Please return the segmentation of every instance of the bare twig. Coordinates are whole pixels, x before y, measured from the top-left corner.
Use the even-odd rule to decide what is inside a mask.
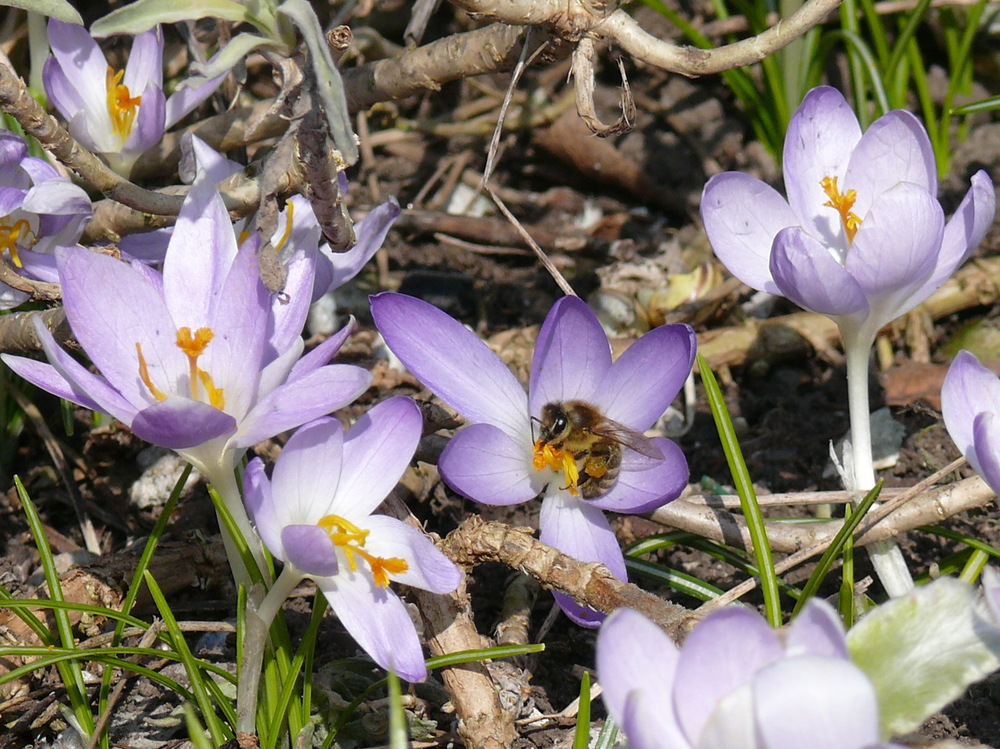
[[[597,57],[594,42],[591,38],[581,39],[573,53],[571,74],[575,82],[577,112],[583,121],[594,134],[600,137],[607,137],[628,132],[632,129],[636,113],[635,105],[622,60],[618,57],[618,65],[622,82],[622,91],[620,103],[621,113],[617,121],[610,125],[605,125],[597,116],[594,103],[595,70]]]

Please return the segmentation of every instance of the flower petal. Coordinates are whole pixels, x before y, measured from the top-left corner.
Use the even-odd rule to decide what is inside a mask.
[[[955,358],[946,376],[941,390],[942,412],[945,425],[953,441],[975,470],[981,474],[974,438],[974,419],[980,412],[1000,413],[1000,379],[990,370],[983,366],[973,354],[963,349]]]
[[[534,498],[541,488],[529,470],[530,455],[524,442],[516,441],[499,428],[489,424],[472,424],[459,431],[446,445],[438,463],[441,476],[453,490],[474,501],[491,505],[508,505],[519,504]]]
[[[386,588],[376,587],[370,575],[343,571],[335,577],[322,577],[315,580],[344,626],[362,649],[381,667],[394,672],[408,681],[415,682],[423,681],[427,674],[420,643],[413,624],[403,604],[395,593]]]
[[[285,555],[285,561],[293,565],[303,574],[312,577],[337,575],[339,565],[335,546],[324,529],[316,525],[287,525],[280,528],[281,540]]]
[[[673,441],[662,438],[655,438],[651,441],[660,449],[664,456],[662,460],[654,461],[629,449],[623,449],[621,472],[614,486],[604,495],[588,502],[594,507],[624,513],[636,513],[649,512],[678,497],[686,487],[690,473],[683,451]]]
[[[84,108],[84,103],[79,91],[69,80],[55,57],[50,57],[46,60],[43,70],[43,84],[49,99],[66,121],[71,119],[75,113],[79,112]],[[92,142],[83,144],[87,147],[93,146]]]
[[[176,396],[138,411],[129,426],[140,439],[171,449],[178,450],[195,447],[217,437],[236,432],[236,421],[231,415],[202,402]]]
[[[544,405],[558,401],[581,400],[594,403],[599,386],[612,364],[609,341],[594,313],[579,297],[563,297],[553,305],[539,331],[534,353],[529,388],[529,404],[532,415],[540,415]]]
[[[75,90],[87,113],[88,118],[103,113],[103,119],[106,125],[105,131],[110,132],[110,117],[107,112],[106,83],[107,61],[97,44],[84,27],[78,25],[50,19],[47,27],[49,43],[54,57],[71,87]],[[77,111],[62,112],[68,121],[76,115]],[[92,136],[97,137],[96,133],[91,132]]]
[[[286,560],[281,538],[281,524],[278,520],[271,484],[265,473],[263,461],[259,457],[255,457],[248,464],[244,474],[243,483],[245,501],[248,513],[253,522],[260,537],[271,554],[282,561]]]
[[[515,438],[530,432],[526,394],[516,378],[484,342],[451,317],[429,304],[413,297],[392,293],[383,293],[371,297],[371,309],[376,325],[393,353],[431,390],[470,422],[493,424]]]
[[[779,232],[774,242],[774,249],[771,259],[771,268],[779,293],[808,310],[828,315],[864,314],[868,309],[868,302],[858,282],[840,265],[827,248],[800,227],[791,227]]]
[[[351,316],[346,324],[338,331],[332,335],[325,341],[297,360],[288,374],[288,379],[293,380],[329,363],[350,336],[356,327],[355,317]]]
[[[400,558],[407,562],[408,568],[405,572],[389,574],[392,580],[403,584],[437,593],[446,593],[455,590],[462,580],[462,572],[449,558],[444,555],[424,533],[395,518],[379,515],[371,515],[363,522],[371,532],[365,545],[365,550],[381,558]]]
[[[178,87],[166,102],[165,111],[165,127],[170,128],[179,121],[213,93],[224,79],[226,74],[207,80],[197,85],[182,85]]]
[[[782,195],[765,183],[744,173],[726,172],[711,177],[704,188],[701,204],[701,212],[706,232],[716,255],[731,273],[752,288],[773,293],[780,293],[771,275],[769,265],[772,243],[779,230],[801,223]]]
[[[310,422],[297,430],[286,443],[275,465],[272,480],[272,490],[276,498],[275,521],[279,526],[298,524],[315,524],[333,511],[331,507],[342,476],[344,435],[341,423],[336,418],[321,418]],[[310,572],[305,567],[302,572]]]
[[[150,30],[139,34],[134,37],[128,61],[125,68],[122,83],[128,87],[132,95],[143,91],[151,84],[160,89],[163,89],[163,39],[161,30],[158,26]],[[146,105],[144,99],[141,106]]]
[[[785,639],[785,651],[788,656],[805,654],[835,658],[849,659],[843,622],[831,605],[819,598],[811,598],[792,622]]]
[[[329,290],[337,288],[353,278],[365,265],[382,245],[392,225],[400,214],[399,204],[393,196],[387,201],[377,206],[366,216],[355,224],[356,245],[346,252],[333,253],[325,243],[320,249],[329,264],[330,277],[321,281],[318,271],[315,298]]]
[[[980,474],[989,486],[996,492],[1000,487],[1000,421],[993,412],[982,412],[976,416],[974,423],[974,446]]]

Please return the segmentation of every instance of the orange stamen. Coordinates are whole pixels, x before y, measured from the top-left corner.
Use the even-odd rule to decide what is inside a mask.
[[[274,246],[276,251],[280,251],[287,242],[291,234],[293,225],[294,205],[292,201],[288,200],[286,203],[286,222],[285,229],[282,236]]]
[[[23,235],[27,235],[31,233],[30,225],[28,221],[24,219],[20,219],[11,224],[7,224],[0,220],[0,255],[5,251],[9,253],[12,261],[17,268],[22,267],[22,263],[19,257],[17,242]]]
[[[828,177],[823,178],[820,183],[824,191],[830,200],[822,205],[836,209],[840,215],[845,231],[848,242],[852,243],[855,235],[862,222],[861,218],[851,211],[857,199],[857,190],[851,189],[842,194],[838,187],[838,176]]]
[[[140,378],[150,392],[157,401],[163,401],[168,397],[154,385],[150,376],[147,364],[142,352],[140,343],[136,342],[136,348],[138,357]]]
[[[536,471],[548,467],[557,472],[562,472],[565,476],[567,484],[564,488],[569,490],[573,496],[580,496],[577,487],[579,480],[579,468],[573,455],[539,439],[535,443],[532,464]]]
[[[127,86],[121,83],[124,75],[124,70],[116,73],[109,65],[106,75],[107,105],[114,132],[122,138],[127,138],[131,133],[139,105],[141,104],[141,96],[132,96]]]
[[[368,563],[377,587],[388,587],[390,574],[397,575],[407,571],[409,567],[405,559],[377,557],[363,549],[370,531],[359,527],[339,516],[330,514],[321,519],[317,525],[325,531],[333,543],[344,550],[350,571],[357,571],[356,555]]]

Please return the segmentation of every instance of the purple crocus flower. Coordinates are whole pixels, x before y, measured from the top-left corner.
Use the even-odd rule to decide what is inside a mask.
[[[68,123],[70,133],[86,148],[105,157],[111,167],[126,177],[140,155],[159,141],[165,131],[191,111],[216,89],[224,76],[213,78],[197,86],[180,87],[168,99],[163,93],[163,38],[159,27],[136,36],[125,69],[117,72],[110,66],[98,45],[84,27],[50,18],[47,35],[54,55],[46,61],[43,72],[43,82],[49,98]]]
[[[597,672],[608,712],[623,728],[633,749],[797,749],[872,749],[895,746],[880,743],[878,709],[873,686],[866,675],[850,661],[843,626],[830,605],[812,598],[791,624],[783,641],[759,614],[742,607],[727,607],[711,614],[696,627],[680,649],[650,620],[630,609],[621,609],[610,616],[599,632],[596,649]]]
[[[301,332],[311,295],[313,259],[305,254],[297,261],[305,267],[290,272],[284,300],[271,299],[258,275],[256,251],[260,239],[254,236],[239,248],[226,210],[214,186],[207,182],[194,185],[180,212],[161,274],[140,263],[129,264],[82,248],[61,248],[56,255],[66,314],[76,338],[101,374],[95,375],[60,348],[42,324],[35,325],[50,364],[6,354],[2,359],[18,374],[51,393],[91,409],[110,413],[143,439],[174,450],[200,470],[227,501],[231,513],[248,526],[234,485],[233,470],[246,447],[344,406],[367,388],[372,375],[357,366],[326,364],[350,333],[350,325],[304,356]]]
[[[374,320],[390,349],[427,387],[470,422],[447,445],[438,462],[442,477],[451,488],[474,501],[495,505],[516,505],[543,494],[540,521],[540,540],[582,561],[603,563],[621,580],[627,579],[623,556],[603,510],[631,513],[647,512],[677,497],[687,484],[688,468],[683,453],[673,441],[656,437],[644,454],[620,445],[620,474],[605,492],[587,497],[586,478],[587,457],[546,445],[540,437],[545,407],[550,404],[585,403],[611,422],[618,435],[644,432],[659,418],[677,394],[692,366],[697,343],[693,330],[687,325],[663,326],[644,335],[613,363],[608,341],[594,313],[577,297],[566,297],[556,302],[538,333],[528,393],[487,345],[450,316],[417,298],[385,292],[370,299]],[[569,616],[585,626],[596,626],[604,617],[557,593],[557,600]]]
[[[995,492],[1000,491],[1000,412],[1000,382],[996,374],[981,364],[971,352],[962,349],[956,357],[947,374],[941,391],[942,411],[945,425],[951,437],[969,463]]]
[[[876,120],[863,135],[854,112],[836,89],[823,86],[810,91],[792,117],[784,146],[784,176],[787,200],[767,184],[744,173],[728,172],[711,177],[703,192],[702,214],[708,236],[718,257],[735,276],[753,288],[785,296],[805,308],[835,318],[846,339],[856,336],[871,342],[881,327],[926,300],[965,260],[982,239],[993,220],[996,201],[991,180],[983,170],[973,175],[971,187],[947,225],[936,197],[937,183],[935,161],[927,132],[913,114],[897,109]]]
[[[281,574],[257,613],[268,624],[288,593],[306,576],[314,580],[348,632],[376,663],[410,681],[424,681],[427,673],[417,633],[403,603],[389,587],[390,580],[438,593],[452,592],[461,582],[462,572],[420,531],[395,518],[371,514],[397,483],[413,455],[421,435],[422,417],[417,405],[409,398],[393,397],[375,406],[345,433],[339,421],[331,418],[318,419],[302,427],[291,437],[278,458],[270,482],[258,457],[248,465],[244,482],[247,505],[263,542],[275,557],[285,563]]]
[[[92,204],[84,190],[59,174],[48,162],[28,155],[27,144],[21,136],[7,131],[0,131],[0,239],[0,254],[6,254],[24,277],[47,282],[57,282],[54,253],[56,248],[75,245],[92,213]],[[29,295],[0,282],[0,309],[9,309],[27,300]]]

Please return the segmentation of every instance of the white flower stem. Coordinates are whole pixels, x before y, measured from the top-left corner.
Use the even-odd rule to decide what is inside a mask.
[[[245,509],[242,496],[236,481],[235,474],[231,467],[224,465],[217,470],[210,470],[205,473],[206,478],[222,500],[266,581],[270,583],[268,568],[265,562],[262,545],[251,524]],[[230,535],[220,516],[219,525],[227,556],[236,584],[250,586],[253,580],[238,550],[236,542]]]
[[[845,341],[851,434],[851,443],[855,484],[854,489],[863,495],[875,486],[876,480],[873,462],[869,397],[868,392],[869,358],[872,342],[866,335],[849,335],[842,327],[842,335]],[[890,597],[898,597],[913,589],[914,584],[901,551],[893,538],[867,545],[870,560],[881,583]]]

